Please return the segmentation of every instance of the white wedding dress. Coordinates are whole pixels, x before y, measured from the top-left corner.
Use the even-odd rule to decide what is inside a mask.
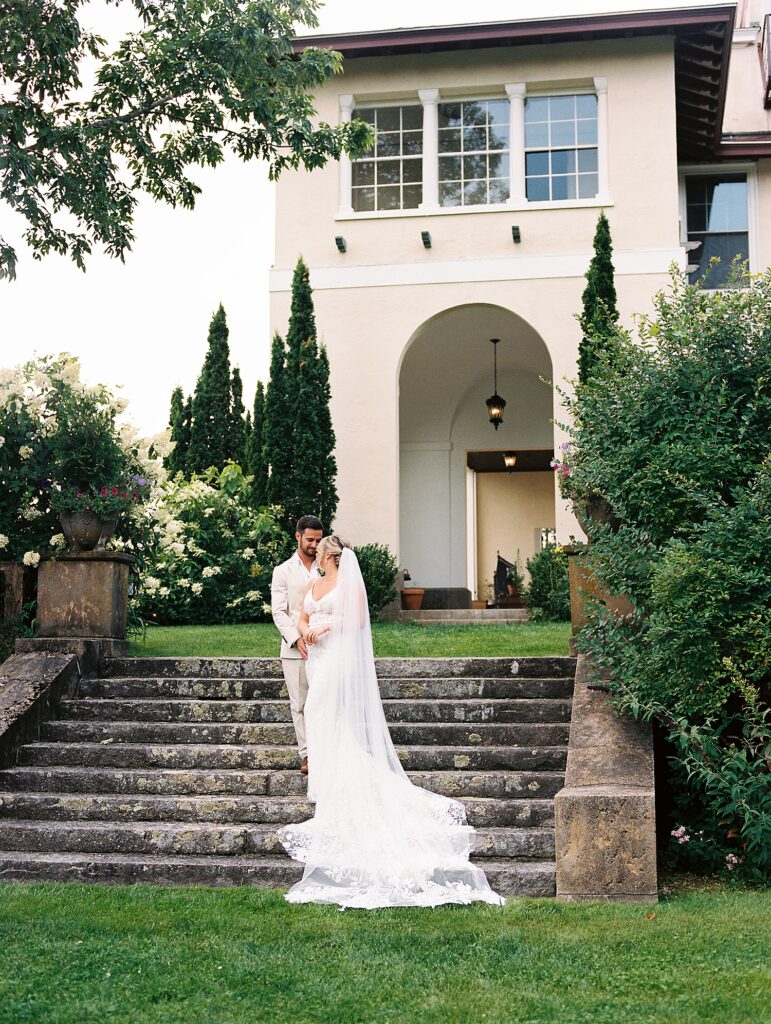
[[[306,666],[310,690],[305,707],[309,767],[308,796],[315,804],[315,817],[302,823],[285,825],[277,833],[289,856],[305,864],[303,878],[286,893],[287,901],[330,903],[368,909],[399,906],[430,906],[481,901],[501,906],[506,901],[492,891],[481,868],[469,862],[475,834],[461,803],[413,785],[404,771],[390,737],[377,684],[364,584],[354,552],[344,549],[336,588],[318,600],[306,594],[305,605],[311,628],[329,625],[333,628],[310,647]]]

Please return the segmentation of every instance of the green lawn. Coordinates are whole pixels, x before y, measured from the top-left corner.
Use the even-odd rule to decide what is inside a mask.
[[[334,907],[288,905],[280,892],[247,888],[210,890],[36,884],[1,884],[0,893],[0,1024],[256,1024],[364,1024],[478,1024],[590,1024],[762,1024],[769,1019],[771,900],[767,894],[726,889],[689,891],[658,905],[565,905],[550,901],[512,901],[503,909],[484,906],[340,912]]]
[[[381,657],[434,657],[489,656],[519,657],[568,654],[569,623],[524,623],[513,625],[458,626],[422,626],[392,623],[373,623],[373,636],[375,655]],[[215,626],[148,627],[145,638],[133,638],[130,653],[140,656],[279,656],[279,634],[271,623]]]

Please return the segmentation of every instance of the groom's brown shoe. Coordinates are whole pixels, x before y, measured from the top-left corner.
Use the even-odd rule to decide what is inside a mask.
[[[307,756],[303,758],[300,768],[300,773],[308,775],[308,760]]]

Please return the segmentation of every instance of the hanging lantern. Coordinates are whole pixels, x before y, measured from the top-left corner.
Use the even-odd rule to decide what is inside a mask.
[[[517,459],[516,453],[512,452],[507,452],[503,454],[504,465],[507,469],[510,474],[515,467]]]
[[[503,412],[507,403],[497,392],[497,345],[501,339],[491,339],[494,349],[494,394],[486,400],[486,403],[490,422],[494,427],[496,431],[503,421]]]

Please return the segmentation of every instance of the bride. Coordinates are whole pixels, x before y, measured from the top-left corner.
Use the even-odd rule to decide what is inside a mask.
[[[396,753],[387,727],[376,678],[366,591],[355,553],[334,534],[319,542],[317,560],[321,577],[314,579],[305,596],[299,628],[307,644],[309,692],[305,709],[309,761],[308,796],[315,805],[315,816],[307,821],[282,827],[277,834],[288,855],[305,864],[303,878],[286,893],[287,901],[333,903],[346,907],[432,906],[479,901],[500,905],[506,901],[492,891],[482,869],[468,861],[476,830],[468,824],[462,803],[415,786],[409,780]]]

